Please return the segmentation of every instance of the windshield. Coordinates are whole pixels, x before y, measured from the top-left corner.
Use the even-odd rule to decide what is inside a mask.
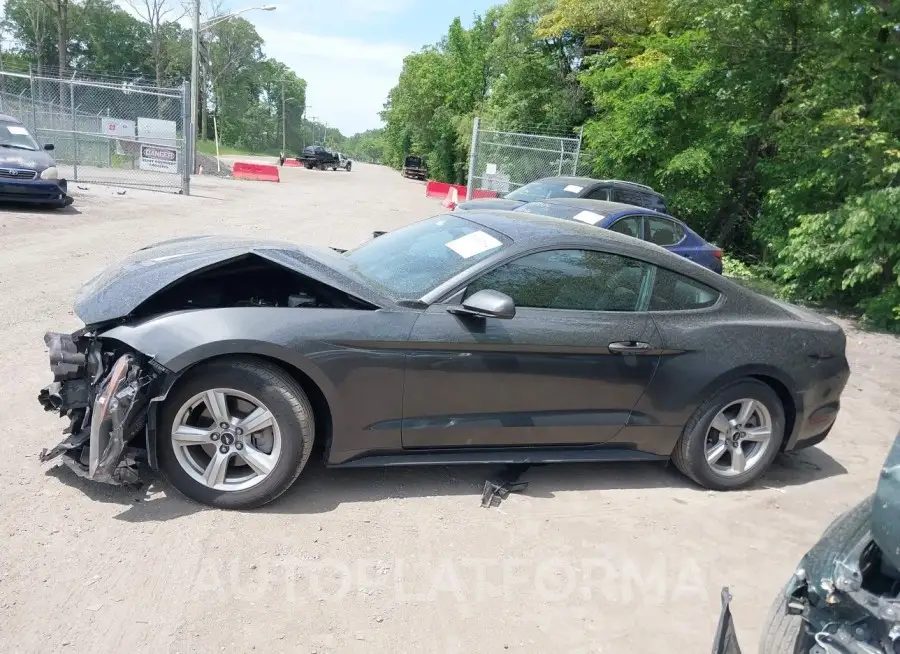
[[[0,122],[0,147],[29,150],[34,151],[39,149],[37,144],[28,131],[23,125],[5,122]]]
[[[407,167],[419,167],[421,164],[421,159],[418,157],[411,156],[407,157],[405,163]]]
[[[513,191],[505,196],[506,199],[529,202],[552,198],[569,197],[577,197],[584,187],[575,183],[571,183],[561,180],[539,180],[525,185]]]
[[[509,244],[507,238],[470,221],[452,216],[439,216],[418,222],[374,239],[347,253],[353,270],[359,276],[384,289],[393,297],[409,299],[419,298],[472,265],[496,253]]]

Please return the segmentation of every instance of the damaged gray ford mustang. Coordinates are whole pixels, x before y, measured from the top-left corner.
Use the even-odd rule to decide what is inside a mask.
[[[76,472],[93,480],[120,484],[136,481],[136,463],[143,458],[189,498],[223,508],[253,508],[275,499],[291,485],[307,463],[315,440],[324,445],[327,465],[345,467],[432,464],[669,460],[701,486],[724,490],[742,487],[761,476],[779,451],[810,446],[822,440],[832,427],[849,373],[842,329],[816,314],[763,297],[659,247],[572,221],[499,211],[441,215],[380,236],[351,251],[296,246],[280,242],[208,236],[170,240],[137,251],[88,282],[78,294],[74,310],[86,326],[73,334],[46,334],[54,382],[40,392],[40,404],[70,420],[65,441],[41,456],[45,461],[59,457]]]

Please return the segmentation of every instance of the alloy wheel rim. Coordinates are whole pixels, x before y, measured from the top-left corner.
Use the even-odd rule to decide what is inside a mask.
[[[215,388],[198,393],[183,404],[177,413],[172,425],[171,436],[174,453],[182,469],[195,481],[211,489],[222,491],[241,491],[254,487],[266,479],[276,467],[282,453],[282,435],[274,414],[257,398],[240,390],[225,388]]]
[[[705,443],[705,455],[707,464],[714,473],[723,477],[734,477],[742,475],[755,469],[765,457],[773,441],[773,425],[771,415],[767,407],[760,401],[750,398],[744,398],[729,403],[722,408],[713,419],[707,432]]]

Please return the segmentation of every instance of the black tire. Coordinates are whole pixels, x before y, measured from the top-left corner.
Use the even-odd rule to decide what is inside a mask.
[[[313,449],[314,435],[313,411],[307,396],[295,380],[277,366],[254,359],[227,359],[200,365],[187,376],[167,398],[161,412],[161,420],[157,443],[160,469],[172,485],[185,496],[200,503],[224,509],[247,509],[259,507],[276,499],[291,486],[305,466]],[[179,410],[189,399],[205,390],[218,387],[235,389],[256,397],[270,410],[282,434],[281,456],[267,478],[251,488],[237,491],[217,490],[204,485],[191,477],[182,467],[176,458],[171,436],[173,422]]]
[[[332,166],[332,171],[336,171],[337,169],[337,167],[336,166]]]
[[[815,643],[806,631],[803,619],[799,616],[787,614],[787,605],[784,595],[787,588],[783,588],[773,603],[768,615],[759,645],[759,654],[799,654],[808,652]]]
[[[346,166],[346,170],[347,172],[351,172],[351,165],[349,162]]]
[[[745,379],[725,387],[700,405],[685,426],[681,436],[672,454],[672,460],[679,471],[703,487],[714,490],[733,490],[745,487],[764,474],[779,451],[784,436],[785,414],[781,401],[772,388],[760,381],[753,379]],[[772,436],[764,456],[758,463],[742,474],[731,477],[722,476],[711,469],[706,460],[706,436],[712,422],[718,413],[728,405],[742,398],[753,399],[764,404],[772,418]]]

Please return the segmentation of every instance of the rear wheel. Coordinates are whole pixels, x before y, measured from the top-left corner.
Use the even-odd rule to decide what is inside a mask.
[[[223,360],[200,366],[169,396],[163,408],[158,448],[160,467],[173,486],[191,499],[216,507],[235,509],[258,507],[275,499],[287,490],[303,469],[311,453],[314,435],[313,411],[304,392],[292,378],[279,368],[263,362],[251,360]]]
[[[681,472],[702,486],[716,490],[730,490],[744,487],[759,478],[768,468],[780,448],[784,434],[785,419],[783,406],[775,392],[768,385],[753,379],[748,379],[733,384],[721,390],[702,404],[687,423],[672,456],[673,462]]]

